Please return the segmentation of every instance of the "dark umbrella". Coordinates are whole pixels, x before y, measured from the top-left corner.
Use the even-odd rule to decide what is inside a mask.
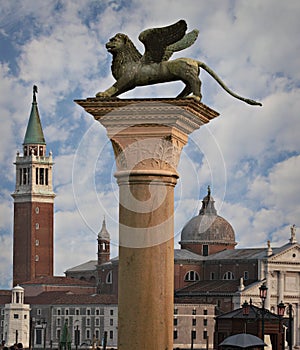
[[[268,346],[261,339],[251,334],[243,333],[239,334],[238,334],[227,337],[223,342],[218,345],[223,346],[229,346],[243,348],[257,347],[261,347]]]

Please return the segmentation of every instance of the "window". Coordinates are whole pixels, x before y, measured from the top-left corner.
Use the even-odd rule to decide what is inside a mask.
[[[77,307],[75,310],[75,315],[80,315],[80,311]]]
[[[97,318],[95,320],[95,325],[98,326],[100,325],[100,320],[101,319]]]
[[[174,326],[177,326],[178,324],[178,319],[176,318],[174,318],[173,323]]]
[[[61,319],[59,318],[57,318],[57,323],[56,321],[57,326],[60,326],[61,324]]]
[[[106,284],[112,284],[112,271],[109,271],[106,277]]]
[[[87,315],[91,315],[91,309],[88,308],[86,311]]]
[[[177,315],[178,313],[178,308],[175,308],[174,310],[174,314]]]
[[[39,256],[37,254],[35,257],[35,261],[38,262],[39,260]]]
[[[59,341],[60,341],[61,335],[61,330],[59,329],[57,329],[56,333],[56,337],[58,340]]]
[[[61,315],[61,309],[57,309],[57,315]]]
[[[205,245],[204,243],[202,250],[203,257],[204,256],[208,256],[209,255],[208,252],[208,245]]]
[[[175,329],[173,334],[173,338],[176,339],[178,338],[178,333],[177,329]]]
[[[100,333],[99,330],[95,330],[95,338],[97,339],[101,338],[99,337]]]
[[[35,342],[37,345],[41,345],[42,343],[42,329],[40,328],[36,328],[35,331],[36,331],[35,334]]]
[[[86,331],[86,338],[89,339],[90,339],[90,331],[88,328]]]
[[[111,329],[110,334],[110,339],[113,339],[113,331]]]
[[[208,323],[207,319],[204,319],[203,322],[203,326],[207,326],[208,324]]]
[[[112,308],[110,311],[110,312],[111,317],[114,313],[114,310]]]
[[[41,309],[39,307],[37,310],[37,315],[41,315]]]
[[[192,321],[192,326],[196,326],[196,318],[193,318]]]
[[[184,279],[186,280],[184,281],[199,281],[200,279],[199,274],[195,271],[190,271],[188,272],[187,272]]]
[[[14,314],[14,319],[18,319],[19,318],[19,314]]]
[[[45,185],[48,185],[48,170],[46,167],[45,172]]]
[[[98,317],[100,314],[100,310],[98,309],[96,309],[95,312]]]
[[[203,339],[207,339],[207,332],[205,329],[203,332]]]
[[[35,209],[35,213],[38,214],[39,214],[39,207],[36,207]]]
[[[192,313],[192,315],[196,315],[196,308],[193,308]]]
[[[234,278],[234,276],[232,272],[230,271],[228,271],[224,274],[223,279],[224,280],[233,280]]]
[[[214,280],[215,278],[215,274],[216,273],[212,272],[210,274],[210,280]]]
[[[38,239],[35,241],[35,245],[38,246],[39,246],[39,240]]]
[[[23,168],[23,183],[25,186],[28,182],[26,181],[28,181],[28,177],[27,168]]]
[[[244,271],[244,278],[243,276],[244,280],[248,280],[249,279],[249,275],[248,271]]]
[[[40,229],[39,228],[39,223],[36,223],[35,226],[36,230]]]
[[[113,319],[110,319],[110,326],[113,326]]]
[[[204,315],[208,315],[208,310],[206,309],[204,309],[203,312]]]
[[[90,318],[87,318],[86,321],[86,325],[88,326],[92,325],[91,324],[90,320],[91,322]]]
[[[39,183],[40,185],[44,185],[44,170],[45,170],[44,168],[40,168],[39,175]]]
[[[69,315],[69,309],[66,308],[65,311],[65,315]]]

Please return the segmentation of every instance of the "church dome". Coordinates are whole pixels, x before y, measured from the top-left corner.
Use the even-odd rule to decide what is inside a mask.
[[[186,224],[182,230],[181,235],[181,244],[189,243],[188,244],[194,243],[201,244],[217,244],[234,246],[236,245],[235,238],[235,234],[233,229],[230,223],[225,219],[217,214],[217,212],[214,206],[214,200],[210,193],[210,189],[208,186],[208,194],[203,198],[202,205],[198,215],[189,220]]]

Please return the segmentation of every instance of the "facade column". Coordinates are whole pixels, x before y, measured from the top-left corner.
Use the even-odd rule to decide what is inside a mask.
[[[271,289],[271,277],[273,272],[267,270],[266,273],[266,285],[268,289],[267,294],[267,296],[265,302],[265,308],[269,310],[270,308],[271,292],[272,292]],[[267,267],[268,269],[268,266]]]
[[[187,143],[189,134],[218,115],[218,113],[191,99],[183,99],[103,100],[95,98],[75,101],[80,105],[106,128],[114,150],[117,170],[115,174],[119,187],[119,231],[118,330],[118,350],[173,350],[174,246],[174,188],[179,176],[176,170],[182,148]]]
[[[278,271],[277,273],[279,274],[277,275],[278,281],[278,289],[277,293],[278,297],[277,304],[279,304],[282,300],[284,303],[284,282],[285,272],[283,271]]]

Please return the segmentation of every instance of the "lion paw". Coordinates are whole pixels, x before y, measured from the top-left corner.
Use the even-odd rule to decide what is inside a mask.
[[[193,99],[198,102],[201,102],[201,97],[203,96],[199,96],[197,95],[193,94],[186,97],[189,98]]]
[[[109,96],[104,92],[98,92],[96,95],[97,98],[106,99],[110,97],[111,96]]]

